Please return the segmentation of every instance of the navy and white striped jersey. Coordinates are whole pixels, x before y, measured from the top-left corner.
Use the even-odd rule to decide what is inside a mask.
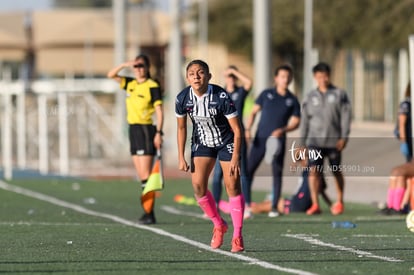
[[[184,117],[188,114],[192,121],[193,125],[192,144],[201,144],[207,147],[220,147],[225,144],[232,143],[234,138],[234,135],[229,124],[228,119],[238,116],[236,108],[228,93],[218,85],[208,84],[208,90],[204,95],[200,97],[195,94],[190,86],[187,87],[178,94],[176,98],[175,111],[177,117]]]

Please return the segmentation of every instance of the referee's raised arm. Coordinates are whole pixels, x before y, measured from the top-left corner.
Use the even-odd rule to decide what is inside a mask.
[[[119,83],[121,82],[121,76],[119,76],[119,72],[123,69],[129,67],[133,67],[135,61],[130,61],[126,62],[116,66],[110,70],[107,74],[107,77],[113,79]]]

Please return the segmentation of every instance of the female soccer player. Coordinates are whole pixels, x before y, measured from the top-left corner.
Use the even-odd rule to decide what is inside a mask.
[[[392,169],[391,174],[389,180],[389,186],[387,194],[387,206],[380,210],[380,214],[385,215],[402,215],[407,214],[408,207],[409,205],[410,210],[413,210],[414,204],[414,180],[413,182],[414,174],[414,166],[412,161],[395,167]]]
[[[228,228],[227,224],[218,212],[214,198],[208,188],[208,179],[218,156],[224,175],[224,182],[228,194],[231,207],[231,216],[234,228],[231,252],[239,252],[244,250],[242,233],[244,206],[244,199],[241,193],[240,176],[240,147],[242,135],[238,114],[233,102],[226,91],[217,85],[209,84],[211,77],[208,66],[203,60],[193,60],[186,67],[186,79],[190,85],[180,92],[176,98],[177,134],[179,169],[186,172],[190,168],[185,158],[185,147],[187,135],[187,114],[191,119],[193,126],[191,153],[191,173],[193,190],[199,206],[214,224],[211,246],[214,250],[223,244],[223,236]]]
[[[242,72],[237,69],[234,65],[230,65],[224,72],[225,82],[224,88],[229,94],[231,98],[235,105],[237,111],[239,115],[242,131],[244,133],[243,118],[243,110],[246,98],[252,86],[252,82],[250,78]],[[214,168],[212,184],[212,193],[217,205],[219,204],[222,192],[222,184],[223,172],[221,168],[219,160],[217,160]],[[241,158],[240,160],[242,193],[246,194],[247,185],[245,184],[247,175],[247,146],[246,141],[242,138],[241,147]],[[248,213],[245,208],[244,218],[246,219],[251,217],[250,213]],[[239,81],[241,85],[237,85]]]
[[[107,77],[115,80],[120,83],[121,88],[126,90],[126,101],[127,119],[129,127],[130,151],[135,168],[141,181],[142,188],[143,190],[151,172],[154,157],[156,150],[161,148],[162,142],[163,113],[161,92],[158,83],[151,79],[149,70],[150,68],[150,62],[148,56],[140,54],[132,61],[126,62],[115,67],[108,72]],[[151,191],[141,196],[141,204],[144,210],[144,215],[138,220],[142,224],[156,224],[154,213],[155,191]],[[128,67],[132,68],[136,78],[124,77],[118,74],[122,69]],[[153,124],[152,116],[155,111],[156,125]]]

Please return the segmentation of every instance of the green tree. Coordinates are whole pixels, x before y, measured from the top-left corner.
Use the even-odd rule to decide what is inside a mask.
[[[414,32],[414,0],[314,0],[313,17],[313,46],[323,51],[342,48],[356,48],[366,50],[384,51],[397,50],[408,45],[408,36]],[[225,43],[233,51],[252,57],[253,22],[252,15],[253,4],[251,0],[211,0],[209,4],[209,38],[213,41]],[[270,0],[271,34],[272,48],[274,55],[278,55],[293,59],[297,56],[302,54],[304,30],[303,20],[304,12],[304,0]]]
[[[234,52],[240,53],[252,57],[253,47],[253,4],[252,0],[243,1],[241,0],[228,0],[224,1],[214,0],[209,2],[209,40],[216,42],[221,42],[225,44]],[[301,52],[303,41],[303,8],[298,8],[298,3],[302,5],[302,1],[282,0],[270,1],[271,5],[270,15],[271,27],[270,26],[272,46],[271,47],[272,52],[279,56],[284,56],[294,60],[295,53]]]
[[[358,48],[368,50],[375,50],[379,51],[394,50],[407,46],[408,36],[414,32],[414,18],[412,15],[414,11],[414,0],[353,0],[341,1],[315,0],[314,15],[314,44],[319,48],[323,47],[346,48]]]
[[[237,52],[251,55],[252,51],[252,41],[253,37],[252,26],[252,0],[241,1],[239,0],[228,0],[224,1],[214,0],[209,2],[209,22],[208,26],[209,34],[209,39],[216,42],[221,42]]]

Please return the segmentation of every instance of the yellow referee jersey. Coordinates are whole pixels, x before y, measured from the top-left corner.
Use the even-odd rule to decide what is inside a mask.
[[[155,110],[155,106],[162,104],[162,97],[159,85],[158,83],[151,79],[147,79],[144,83],[138,83],[134,78],[124,77],[121,80],[120,87],[126,91],[126,100],[127,120],[128,124],[153,124],[152,115]]]

